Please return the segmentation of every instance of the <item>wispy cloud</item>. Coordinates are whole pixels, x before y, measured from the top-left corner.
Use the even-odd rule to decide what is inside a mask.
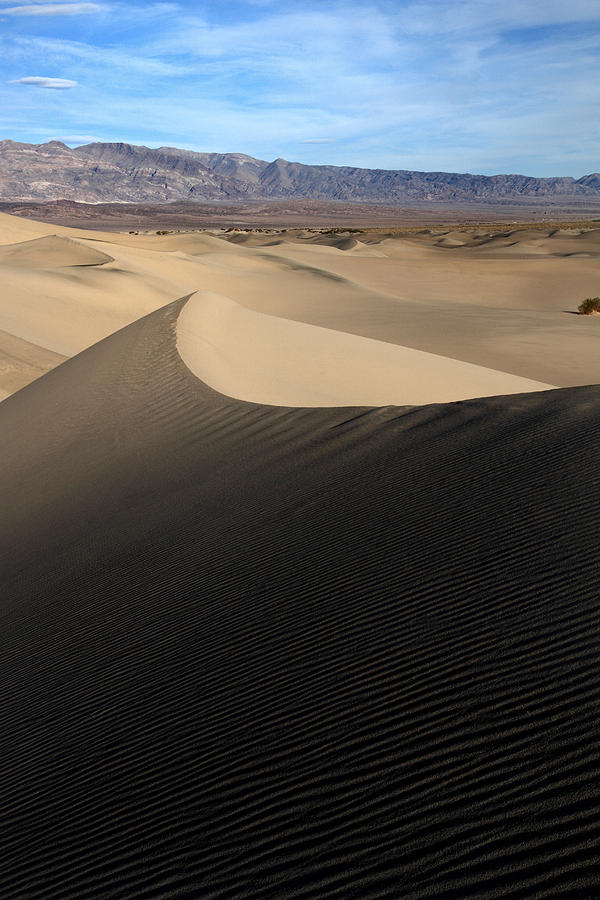
[[[307,139],[299,141],[300,144],[329,144],[334,143],[334,140],[329,138],[316,138],[312,139]]]
[[[61,90],[67,90],[77,86],[77,82],[67,79],[38,76],[29,76],[12,80],[8,83],[15,84],[28,85],[44,89]]]
[[[111,47],[99,47],[79,41],[52,38],[18,37],[14,41],[14,45],[25,56],[42,54],[46,58],[83,67],[97,68],[103,72],[105,84],[113,77],[122,81],[125,75],[135,74],[147,78],[162,78],[168,76],[189,76],[195,73],[188,61],[173,61],[165,60],[147,50],[133,52],[129,49]]]
[[[568,4],[561,0],[545,0],[543,5],[534,0],[505,0],[501,4],[494,0],[455,0],[451,3],[441,3],[437,0],[417,0],[405,6],[401,13],[404,28],[409,32],[417,34],[464,33],[482,32],[495,33],[506,29],[534,28],[581,23],[598,23],[598,0],[571,0]]]
[[[0,10],[0,14],[4,15],[19,16],[66,16],[98,12],[101,8],[98,4],[89,2],[77,2],[73,3],[50,3],[44,4],[38,3],[7,7]]]

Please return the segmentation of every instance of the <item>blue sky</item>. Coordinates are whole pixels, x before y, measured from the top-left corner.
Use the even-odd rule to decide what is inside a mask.
[[[515,172],[533,175],[581,175],[600,170],[600,0],[503,0],[373,0],[369,2],[310,0],[228,0],[224,2],[127,2],[123,0],[0,0],[0,137],[37,143],[56,138],[74,145],[95,140],[176,146],[191,149],[246,153],[269,160],[280,156],[300,162],[478,173]]]

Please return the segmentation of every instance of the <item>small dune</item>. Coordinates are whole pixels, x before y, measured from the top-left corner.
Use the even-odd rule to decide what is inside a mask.
[[[582,232],[577,239],[586,243],[593,244],[600,252],[600,229],[594,229],[586,232]]]
[[[439,238],[436,242],[438,246],[447,247],[463,247],[471,241],[471,234],[460,232],[450,232]]]
[[[334,246],[341,250],[347,251],[358,247],[359,242],[354,238],[350,237],[346,237],[334,243],[333,247]]]
[[[113,261],[112,257],[96,249],[69,238],[56,235],[48,235],[39,238],[5,246],[0,246],[0,265],[17,266],[39,269],[81,266],[99,266]]]
[[[248,233],[234,233],[230,235],[226,235],[227,242],[234,244],[245,244],[251,242],[252,235]]]
[[[465,244],[465,242],[451,238],[443,238],[437,242],[438,246],[451,248],[458,247],[463,247]]]

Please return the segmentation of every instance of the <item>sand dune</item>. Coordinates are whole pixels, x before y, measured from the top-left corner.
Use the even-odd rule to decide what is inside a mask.
[[[469,237],[468,233],[460,232],[448,232],[438,238],[435,242],[436,245],[442,247],[462,247],[470,243]]]
[[[50,235],[6,246],[0,246],[0,265],[15,266],[22,266],[36,269],[77,266],[97,266],[113,261],[112,257],[98,250],[66,237],[55,235]]]
[[[599,737],[597,710],[599,570],[592,537],[598,533],[600,387],[582,387],[411,408],[282,408],[242,402],[214,392],[190,372],[175,347],[181,301],[157,311],[80,354],[0,404],[2,459],[0,686],[0,778],[4,824],[0,892],[5,897],[401,897],[405,898],[598,896]]]
[[[226,297],[204,292],[196,294],[188,301],[179,318],[177,332],[178,349],[186,365],[207,384],[224,394],[247,401],[278,406],[356,406],[415,405],[513,393],[547,390],[552,386],[397,345],[258,313],[243,307]]]
[[[411,241],[426,246],[467,250],[469,256],[487,257],[496,255],[523,258],[532,255],[545,257],[552,256],[570,256],[580,251],[588,252],[590,256],[600,254],[600,229],[591,228],[587,230],[536,227],[494,232],[471,230],[432,232],[427,232],[411,237]]]

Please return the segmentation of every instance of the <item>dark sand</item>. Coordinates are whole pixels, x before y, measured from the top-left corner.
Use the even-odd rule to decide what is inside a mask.
[[[60,366],[0,404],[2,443],[0,783],[4,819],[0,895],[7,897],[366,897],[595,897],[600,896],[598,671],[600,386],[413,408],[286,410],[240,402],[212,392],[186,370],[174,347],[178,303],[150,315]]]

